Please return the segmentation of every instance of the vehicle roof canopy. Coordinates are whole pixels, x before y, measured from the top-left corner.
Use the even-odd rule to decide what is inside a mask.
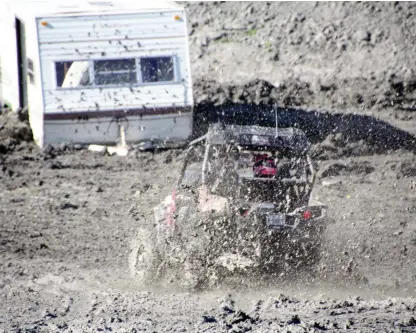
[[[209,128],[206,138],[208,144],[219,145],[233,144],[241,146],[245,148],[257,150],[267,149],[272,150],[277,149],[275,150],[283,149],[298,153],[306,153],[310,147],[310,143],[304,132],[299,129],[293,128],[277,128],[256,126],[238,125],[228,125],[213,124]]]

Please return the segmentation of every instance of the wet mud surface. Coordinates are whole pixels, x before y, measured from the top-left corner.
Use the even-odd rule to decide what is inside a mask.
[[[40,151],[29,143],[2,156],[0,172],[0,251],[2,259],[0,265],[0,328],[6,332],[69,332],[73,331],[162,332],[262,332],[279,331],[306,332],[323,330],[338,331],[354,330],[411,332],[415,330],[416,300],[415,296],[416,272],[413,262],[416,252],[416,161],[413,153],[404,153],[318,160],[318,178],[313,197],[329,205],[334,222],[328,226],[320,261],[314,269],[297,276],[272,277],[261,285],[246,283],[195,293],[183,292],[173,285],[143,289],[130,279],[127,267],[128,247],[137,227],[152,215],[151,208],[170,192],[181,162],[180,150],[151,153],[134,152],[128,157],[107,156],[72,147]]]

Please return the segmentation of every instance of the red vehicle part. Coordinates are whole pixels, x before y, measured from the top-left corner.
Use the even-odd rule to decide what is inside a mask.
[[[257,162],[255,163],[253,167],[254,177],[271,177],[269,178],[276,176],[277,172],[277,168],[273,158],[269,157],[264,158],[263,156],[263,158],[259,158]]]
[[[254,162],[256,163],[266,159],[269,158],[268,154],[258,154],[260,155],[255,155],[254,158]]]

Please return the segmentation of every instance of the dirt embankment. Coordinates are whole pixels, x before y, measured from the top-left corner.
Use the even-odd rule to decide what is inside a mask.
[[[8,110],[4,110],[0,115],[0,155],[10,152],[18,146],[25,142],[29,142],[33,141],[32,131],[28,122],[28,117],[27,112],[23,111],[15,112]]]
[[[411,2],[306,2],[302,3],[280,2],[195,2],[185,4],[188,10],[190,31],[192,69],[196,88],[197,103],[208,102],[223,104],[228,101],[240,103],[278,103],[282,106],[305,106],[318,109],[380,109],[393,107],[403,111],[415,111],[416,94],[415,51],[416,5]],[[409,117],[411,113],[407,113],[402,117]]]

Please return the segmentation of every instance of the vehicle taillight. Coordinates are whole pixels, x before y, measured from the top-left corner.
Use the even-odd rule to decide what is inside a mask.
[[[308,220],[312,218],[312,212],[308,210],[307,210],[303,212],[303,218],[304,220]]]

